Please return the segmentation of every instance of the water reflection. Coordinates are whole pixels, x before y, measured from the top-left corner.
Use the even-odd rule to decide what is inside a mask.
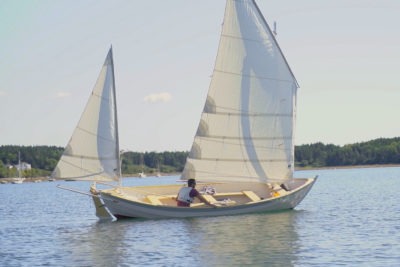
[[[0,266],[190,266],[227,266],[231,265],[270,266],[331,266],[333,262],[337,265],[356,266],[399,266],[399,239],[400,203],[397,198],[400,187],[400,168],[381,168],[330,170],[317,170],[321,175],[314,188],[303,202],[293,211],[278,213],[252,214],[238,216],[161,220],[131,220],[108,223],[98,223],[94,215],[94,206],[85,198],[55,190],[53,183],[36,183],[17,185],[0,185]],[[306,177],[314,176],[317,171],[304,171],[296,175]],[[89,188],[84,183],[74,182],[78,187]]]
[[[197,246],[193,246],[191,251],[193,255],[198,255],[198,261],[204,264],[221,265],[250,265],[259,264],[271,266],[292,266],[296,259],[297,242],[298,236],[296,232],[295,221],[299,212],[292,211],[269,214],[259,214],[211,218],[193,219],[187,225]]]
[[[183,219],[157,220],[128,220],[105,223],[94,223],[93,225],[84,227],[79,233],[75,232],[62,231],[64,251],[71,256],[69,262],[81,265],[102,266],[151,265],[158,266],[171,264],[175,266],[199,265],[255,265],[282,266],[293,266],[297,259],[297,254],[298,235],[296,231],[296,218],[302,213],[298,211],[287,211],[278,213],[254,214],[235,216]]]
[[[74,232],[70,232],[69,230],[61,230],[63,250],[69,255],[69,262],[75,265],[85,266],[117,266],[125,256],[125,250],[124,237],[125,233],[130,226],[130,224],[106,222],[97,222],[90,226],[82,226],[82,229],[77,232],[77,228],[74,226]]]

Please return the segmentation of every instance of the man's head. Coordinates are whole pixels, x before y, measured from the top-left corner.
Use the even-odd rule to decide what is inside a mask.
[[[196,185],[196,180],[194,179],[189,179],[188,182],[188,187],[193,187],[193,189]]]

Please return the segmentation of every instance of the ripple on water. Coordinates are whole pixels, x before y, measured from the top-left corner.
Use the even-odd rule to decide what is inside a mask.
[[[319,173],[320,177],[308,196],[295,210],[272,213],[185,219],[155,220],[129,220],[100,223],[94,215],[93,205],[87,197],[56,189],[54,183],[42,183],[15,185],[0,185],[0,266],[185,266],[189,265],[200,266],[208,265],[237,266],[330,266],[334,265],[355,266],[398,266],[400,262],[400,203],[397,198],[400,187],[400,168],[374,168],[368,169],[301,171],[296,176],[309,177]],[[72,182],[67,185],[85,191],[90,185],[84,182]],[[162,178],[162,184],[174,182],[177,177]],[[131,179],[128,183],[135,184],[137,180]]]

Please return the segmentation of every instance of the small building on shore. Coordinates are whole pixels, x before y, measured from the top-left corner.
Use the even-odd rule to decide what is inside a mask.
[[[31,164],[24,162],[19,163],[21,164],[14,165],[16,169],[22,171],[26,170],[30,170],[31,168]]]

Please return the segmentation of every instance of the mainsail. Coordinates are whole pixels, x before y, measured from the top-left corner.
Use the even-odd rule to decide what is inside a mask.
[[[224,20],[216,62],[207,98],[195,138],[182,175],[182,179],[196,178],[201,181],[223,181],[250,182],[283,181],[292,178],[294,167],[294,126],[296,107],[297,82],[270,29],[256,4],[253,0],[227,0]]]
[[[55,178],[97,181],[116,181],[120,179],[120,161],[116,104],[114,70],[113,63],[112,48],[110,48],[97,81],[83,113],[77,126],[52,175]]]

